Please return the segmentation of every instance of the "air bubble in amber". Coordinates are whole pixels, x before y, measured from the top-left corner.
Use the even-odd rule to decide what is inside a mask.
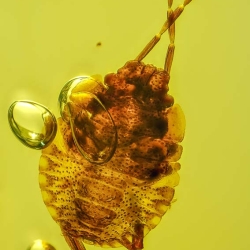
[[[29,147],[33,149],[42,149],[48,146],[53,140],[56,134],[57,128],[56,118],[54,116],[47,108],[40,104],[30,101],[15,101],[10,107],[8,111],[8,118],[10,126],[14,135],[18,138],[20,142]]]
[[[73,79],[66,83],[59,96],[59,106],[61,115],[64,121],[70,124],[73,138],[78,150],[88,161],[97,164],[101,164],[106,162],[111,159],[115,151],[117,143],[117,131],[113,120],[109,112],[101,101],[96,95],[96,93],[100,93],[102,89],[108,89],[97,77],[81,76]]]
[[[45,241],[38,239],[39,240],[35,240],[33,243],[27,250],[56,250],[52,245]]]

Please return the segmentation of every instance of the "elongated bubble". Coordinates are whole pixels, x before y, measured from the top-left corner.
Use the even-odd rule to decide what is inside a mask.
[[[85,76],[81,76],[73,79],[66,83],[61,92],[59,98],[60,113],[64,121],[70,124],[72,135],[76,146],[81,154],[90,162],[97,164],[101,164],[107,162],[114,154],[117,144],[117,131],[113,120],[110,114],[97,95],[104,89],[108,88],[94,77]]]
[[[56,118],[54,116],[47,108],[40,104],[30,101],[15,101],[10,107],[8,111],[8,118],[10,126],[14,134],[18,139],[22,143],[27,146],[34,149],[42,149],[48,146],[53,140],[56,134],[57,128]]]

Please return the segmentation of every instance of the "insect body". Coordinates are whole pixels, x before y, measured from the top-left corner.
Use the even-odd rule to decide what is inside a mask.
[[[129,61],[115,73],[106,75],[103,84],[98,77],[79,77],[71,80],[64,86],[59,97],[61,117],[57,119],[57,133],[53,142],[42,150],[42,154],[39,166],[39,181],[43,199],[53,219],[58,223],[67,242],[72,250],[85,250],[84,243],[92,244],[104,247],[116,247],[123,246],[130,250],[143,249],[143,239],[146,234],[157,225],[170,206],[174,195],[174,187],[179,183],[179,176],[177,172],[180,168],[178,161],[181,156],[182,148],[179,144],[183,139],[185,127],[185,120],[184,115],[179,105],[175,104],[173,99],[168,93],[169,72],[172,64],[174,49],[175,21],[186,6],[191,0],[185,2],[173,12],[171,8],[173,2],[169,0],[169,8],[167,20],[160,31],[134,61]],[[141,61],[152,49],[166,30],[169,30],[170,41],[164,70],[156,68],[152,65],[146,65]]]
[[[183,113],[178,105],[170,106],[162,105],[162,99],[149,101],[155,94],[152,89],[160,79],[168,78],[166,71],[157,70],[154,66],[144,65],[140,62],[130,61],[118,73],[106,76],[106,83],[110,86],[107,91],[95,93],[104,104],[114,120],[118,135],[116,150],[112,158],[106,163],[98,165],[86,161],[79,152],[73,138],[71,126],[61,119],[58,120],[58,132],[55,139],[51,145],[43,150],[40,162],[40,185],[44,201],[51,215],[60,226],[64,235],[72,249],[84,249],[81,242],[86,242],[102,246],[108,246],[115,247],[123,244],[127,249],[142,249],[142,243],[144,235],[158,224],[161,218],[170,206],[174,193],[174,187],[178,184],[179,178],[177,172],[181,166],[176,161],[181,157],[182,147],[177,143],[182,140],[185,126]],[[93,123],[96,122],[95,131],[104,131],[109,129],[109,121],[103,117],[106,111],[90,108],[91,102],[85,110],[91,111]],[[74,118],[76,131],[87,131],[88,122],[79,123],[75,120],[86,120],[85,115],[77,112],[78,116]],[[92,139],[93,131],[88,131],[85,135],[77,136],[78,144],[86,144],[86,148],[89,144],[85,142]],[[134,85],[138,83],[138,71],[141,85],[145,85],[144,88],[148,88],[148,93]],[[95,148],[103,148],[103,141],[94,141]],[[165,92],[167,87],[164,83],[158,90]],[[144,71],[145,80],[143,82],[141,71]],[[121,91],[127,93],[121,97]],[[124,71],[127,77],[124,81]]]

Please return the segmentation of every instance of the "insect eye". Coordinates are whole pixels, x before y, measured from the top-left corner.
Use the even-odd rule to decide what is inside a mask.
[[[31,148],[36,149],[42,149],[47,147],[53,140],[56,134],[57,128],[56,118],[54,116],[47,108],[40,104],[30,101],[15,101],[10,107],[8,113],[8,118],[10,126],[13,132],[20,142],[21,142],[25,145]]]
[[[59,96],[59,103],[61,116],[64,121],[70,125],[72,135],[75,145],[80,153],[90,162],[97,164],[101,164],[110,160],[114,153],[117,145],[117,131],[113,120],[109,112],[98,97],[98,93],[107,88],[106,86],[97,79],[87,76],[81,76],[72,79],[65,84]]]

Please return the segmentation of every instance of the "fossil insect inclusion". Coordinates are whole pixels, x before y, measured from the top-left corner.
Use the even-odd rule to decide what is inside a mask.
[[[181,158],[182,147],[179,143],[184,139],[185,121],[184,115],[179,105],[174,103],[173,97],[168,94],[170,73],[174,53],[175,27],[175,22],[186,6],[192,0],[187,1],[172,11],[172,1],[169,0],[167,19],[160,31],[147,45],[135,60],[129,61],[115,73],[106,75],[103,83],[97,76],[84,76],[73,78],[62,88],[59,99],[61,117],[57,119],[46,107],[31,101],[18,101],[13,103],[9,109],[9,122],[14,133],[21,142],[29,147],[42,150],[39,166],[39,181],[43,199],[53,219],[58,223],[67,242],[72,250],[85,250],[84,243],[92,244],[104,247],[114,247],[123,246],[130,250],[143,249],[143,240],[145,235],[157,225],[170,206],[174,196],[174,187],[178,185],[180,165],[177,161]],[[152,65],[145,65],[142,61],[158,42],[162,34],[168,30],[170,43],[167,52],[164,69],[159,69]],[[40,119],[42,129],[36,131],[20,123],[20,115],[24,119]]]

